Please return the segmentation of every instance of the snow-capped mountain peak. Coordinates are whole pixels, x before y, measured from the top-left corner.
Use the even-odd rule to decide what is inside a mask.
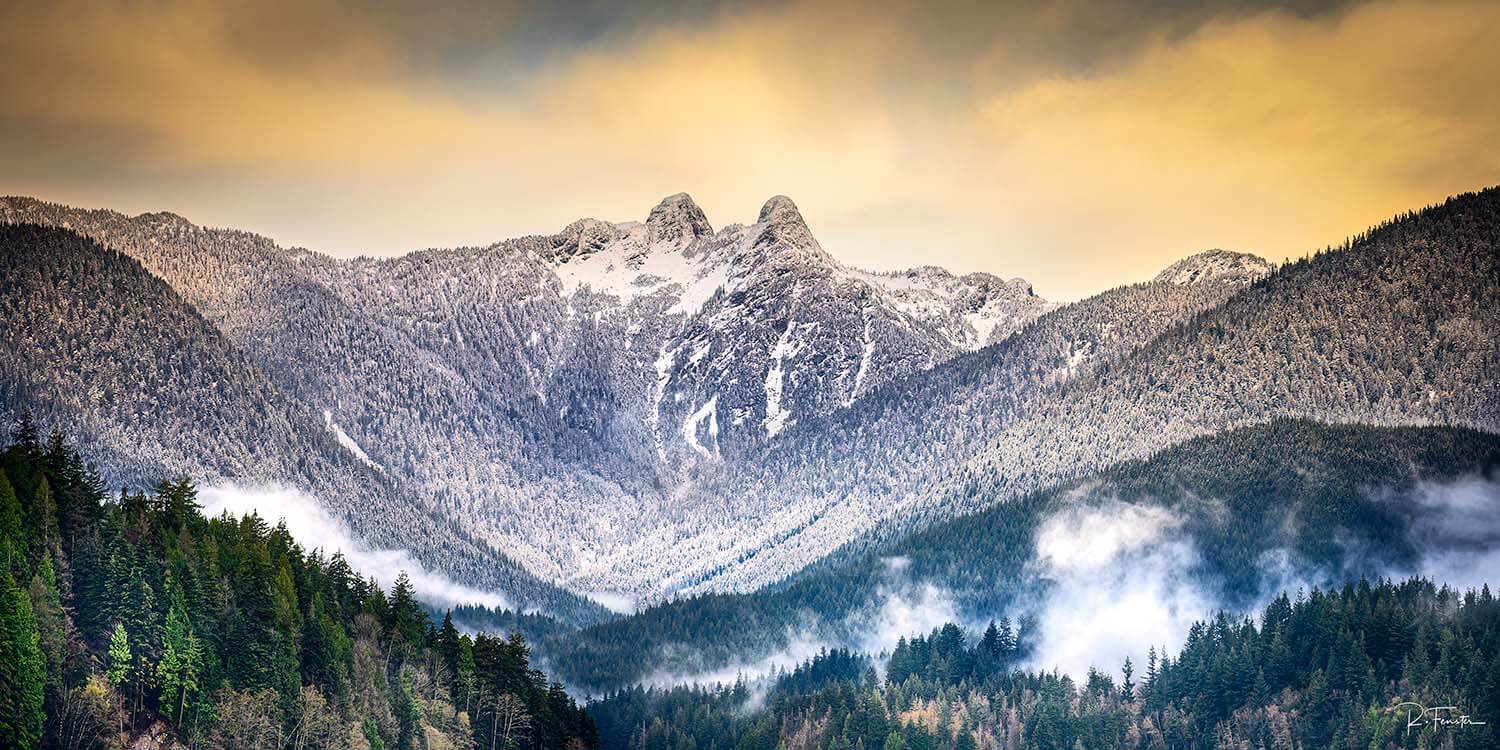
[[[766,201],[759,214],[758,224],[761,228],[761,233],[755,243],[757,248],[780,244],[788,245],[800,249],[822,250],[809,229],[799,209],[791,199],[783,195],[776,195]]]
[[[678,248],[688,245],[700,238],[713,235],[713,229],[705,214],[687,193],[678,193],[665,198],[649,212],[646,222],[649,242],[653,245],[667,245]]]
[[[1155,277],[1154,282],[1187,285],[1213,280],[1233,280],[1254,281],[1269,275],[1273,269],[1272,265],[1261,257],[1248,253],[1235,252],[1219,249],[1210,249],[1185,258],[1170,265]]]

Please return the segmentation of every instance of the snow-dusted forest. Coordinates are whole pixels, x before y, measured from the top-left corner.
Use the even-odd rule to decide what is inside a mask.
[[[1494,256],[1494,190],[1409,215],[1279,269],[1250,255],[1211,250],[1173,264],[1155,279],[1063,305],[1043,301],[1024,281],[924,267],[903,273],[872,273],[846,267],[821,247],[790,199],[772,198],[752,224],[714,228],[686,194],[667,197],[640,222],[577,221],[555,234],[388,258],[337,259],[237,231],[200,228],[170,214],[123,215],[11,198],[0,204],[4,220],[72,229],[125,257],[80,248],[77,257],[151,291],[86,292],[97,308],[80,307],[16,237],[7,258],[46,291],[10,295],[14,320],[46,320],[49,339],[18,326],[7,403],[77,422],[85,439],[103,451],[114,482],[167,471],[301,488],[329,505],[379,544],[423,548],[426,563],[474,582],[521,587],[476,571],[497,554],[520,566],[511,576],[644,601],[691,591],[751,590],[783,578],[844,543],[973,510],[1201,434],[1282,416],[1383,424],[1497,425]],[[51,340],[69,341],[69,367],[41,368]],[[100,283],[91,268],[71,270],[68,285]],[[214,350],[184,363],[188,345]]]

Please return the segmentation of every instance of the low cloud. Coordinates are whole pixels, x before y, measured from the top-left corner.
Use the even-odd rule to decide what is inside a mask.
[[[340,551],[358,576],[372,577],[388,591],[402,571],[407,573],[420,600],[435,607],[445,608],[463,604],[477,604],[496,609],[507,609],[512,606],[504,595],[458,583],[444,575],[429,570],[414,560],[407,550],[373,548],[357,541],[346,526],[326,513],[320,503],[312,496],[300,490],[274,487],[251,488],[231,484],[199,488],[198,495],[205,515],[211,517],[226,513],[237,517],[254,512],[271,523],[284,522],[295,540],[307,549],[321,549],[326,556]]]
[[[1411,532],[1421,556],[1415,571],[1397,572],[1409,574],[1413,572],[1441,584],[1445,583],[1462,589],[1477,588],[1483,585],[1500,583],[1500,481],[1477,476],[1446,483],[1421,482],[1412,497],[1421,508]]]
[[[848,634],[842,644],[866,654],[877,655],[889,653],[901,638],[927,633],[949,622],[960,622],[957,605],[948,590],[928,582],[913,582],[904,574],[910,561],[904,558],[885,558],[887,576],[877,591],[874,605],[851,615],[846,621],[845,630]]]
[[[628,595],[609,591],[595,591],[584,593],[585,597],[617,614],[630,615],[638,611],[638,603],[636,599]]]
[[[906,574],[910,560],[903,557],[888,557],[881,560],[886,575],[872,601],[836,623],[820,623],[814,618],[800,628],[787,630],[782,647],[769,654],[736,660],[726,665],[702,668],[683,666],[659,669],[642,682],[657,687],[684,685],[727,685],[743,678],[751,688],[751,699],[746,708],[754,708],[770,688],[771,677],[779,673],[789,671],[825,650],[845,648],[876,657],[892,651],[899,639],[926,634],[946,623],[960,621],[958,609],[948,590],[927,582],[913,582]],[[697,653],[680,651],[660,660],[678,665],[692,665],[700,659]],[[877,657],[876,667],[883,666]]]
[[[685,685],[699,685],[707,687],[732,684],[738,680],[743,680],[752,687],[752,695],[763,695],[769,687],[770,678],[810,660],[821,651],[830,648],[829,641],[806,630],[800,631],[788,630],[784,647],[760,657],[740,659],[720,666],[698,669],[690,667],[660,668],[641,682],[646,685],[663,688]],[[677,658],[668,660],[681,664],[690,664],[697,659],[695,654],[678,653]]]
[[[1128,655],[1137,660],[1152,646],[1180,645],[1193,623],[1213,615],[1215,598],[1198,585],[1189,574],[1199,557],[1193,542],[1177,532],[1182,522],[1164,508],[1111,501],[1095,506],[1076,506],[1059,512],[1043,523],[1037,533],[1035,570],[1041,581],[1039,600],[1018,603],[1017,617],[1035,617],[1038,635],[1027,668],[1046,671],[1056,670],[1081,679],[1091,666],[1112,673]]]

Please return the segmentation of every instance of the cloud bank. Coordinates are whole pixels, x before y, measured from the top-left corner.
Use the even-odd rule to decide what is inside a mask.
[[[1414,573],[1441,583],[1446,583],[1461,589],[1500,586],[1500,481],[1482,477],[1467,477],[1451,483],[1420,483],[1413,496],[1421,508],[1412,533],[1418,541],[1422,557]]]

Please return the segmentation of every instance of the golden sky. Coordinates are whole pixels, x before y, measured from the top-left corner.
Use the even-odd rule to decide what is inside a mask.
[[[883,269],[929,264],[1028,278],[1045,298],[1068,299],[1147,277],[1177,258],[1212,246],[1251,251],[1278,261],[1332,243],[1398,212],[1500,181],[1500,2],[1075,0],[1053,3],[794,2],[462,3],[429,10],[407,2],[191,2],[0,3],[0,192],[126,211],[171,210],[201,224],[242,228],[336,255],[387,254],[554,231],[578,217],[639,220],[661,196],[687,190],[717,225],[753,221],[761,202],[779,192],[795,198],[824,248],[851,265]]]

